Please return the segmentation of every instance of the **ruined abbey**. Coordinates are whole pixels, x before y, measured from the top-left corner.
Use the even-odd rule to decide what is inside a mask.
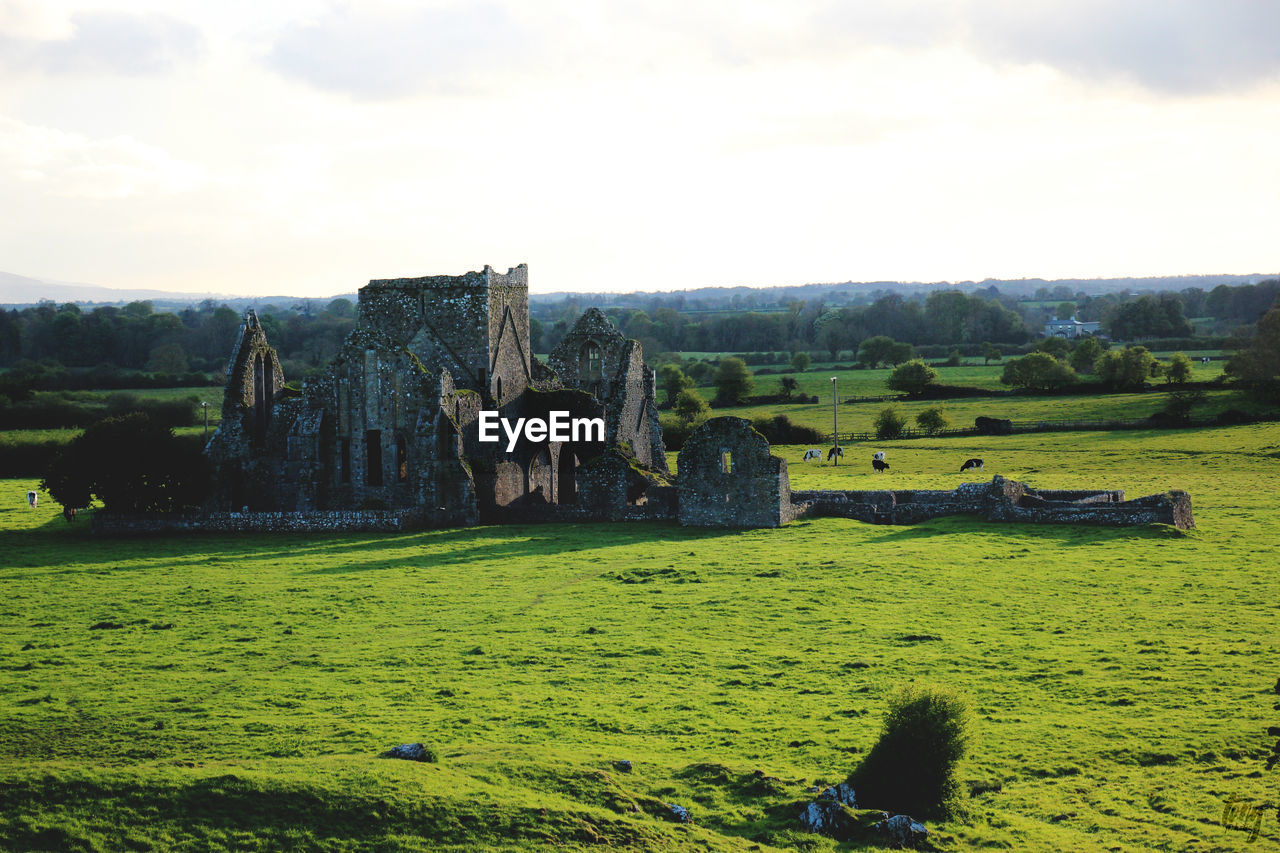
[[[394,530],[525,521],[663,520],[704,527],[775,527],[802,516],[834,515],[881,523],[908,523],[947,514],[980,514],[994,520],[1110,524],[1162,523],[1193,527],[1189,498],[1180,491],[1127,502],[1115,491],[1041,492],[1001,477],[949,491],[791,492],[786,464],[747,420],[714,417],[693,432],[680,452],[678,478],[669,470],[658,417],[655,376],[636,341],[626,339],[599,309],[589,308],[543,362],[530,352],[527,269],[524,264],[500,274],[489,267],[461,275],[371,281],[359,291],[357,324],[322,375],[297,387],[286,385],[280,362],[252,310],[246,317],[228,367],[221,424],[205,448],[214,471],[214,494],[203,513],[161,520],[95,518],[95,528],[107,534],[158,530]],[[486,442],[482,421],[495,413],[507,422],[563,415],[604,426],[566,435],[522,435]]]

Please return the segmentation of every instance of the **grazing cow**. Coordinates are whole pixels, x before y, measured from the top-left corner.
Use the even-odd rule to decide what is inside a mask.
[[[830,461],[834,458],[843,458],[843,447],[832,447],[827,454],[827,461]]]
[[[872,459],[874,460],[885,461],[885,451],[878,451],[873,453]]]
[[[33,491],[27,491],[27,501],[31,509],[37,508],[38,500],[37,492]]]
[[[77,508],[73,507],[64,507],[63,513],[65,520],[69,523],[73,522],[77,516]]]
[[[972,470],[983,471],[983,460],[980,458],[971,458],[964,462],[960,470],[961,473],[968,470]]]
[[[805,450],[802,462],[803,461],[808,461],[812,459],[822,460],[822,450],[815,448]]]
[[[873,458],[872,463],[873,471],[877,473],[887,471],[890,467],[888,463],[882,460]]]

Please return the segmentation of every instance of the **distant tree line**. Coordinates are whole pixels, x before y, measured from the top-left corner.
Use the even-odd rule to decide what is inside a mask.
[[[612,307],[605,310],[626,336],[639,340],[648,355],[685,352],[747,353],[784,353],[788,362],[798,353],[855,359],[872,364],[899,364],[934,347],[963,348],[967,354],[1024,347],[1041,337],[1046,320],[1064,315],[1101,323],[1102,332],[1120,341],[1191,338],[1194,330],[1248,338],[1255,323],[1280,295],[1280,281],[1136,295],[1121,293],[1091,295],[1061,286],[1036,291],[1037,300],[1026,302],[993,286],[967,293],[954,289],[905,294],[883,290],[843,304],[828,304],[822,297],[752,310],[761,300],[744,296],[734,303],[748,310],[680,310],[681,298],[653,293],[649,309]],[[0,310],[0,367],[12,367],[25,361],[86,371],[106,364],[118,370],[173,376],[197,372],[221,374],[235,341],[243,315],[227,306],[208,300],[174,313],[157,311],[146,301],[87,309],[48,302],[22,309]],[[258,314],[269,340],[280,354],[288,378],[296,379],[318,370],[334,356],[354,324],[355,304],[341,297],[321,306],[312,301],[259,307]],[[571,299],[539,304],[536,295],[531,308],[531,349],[547,353],[564,337],[585,306]],[[885,341],[899,345],[896,351],[885,350]]]

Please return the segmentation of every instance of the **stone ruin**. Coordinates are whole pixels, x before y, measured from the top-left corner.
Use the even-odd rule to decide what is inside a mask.
[[[281,364],[254,312],[248,312],[228,365],[221,424],[205,448],[214,471],[214,494],[202,513],[133,519],[95,513],[94,529],[108,534],[180,530],[240,531],[403,530],[503,522],[657,520],[701,527],[776,527],[802,516],[830,515],[899,525],[954,513],[982,515],[992,520],[1105,524],[1169,524],[1193,527],[1189,498],[1181,491],[1125,502],[1121,492],[1048,492],[997,477],[989,484],[967,483],[952,491],[790,491],[786,461],[771,454],[767,440],[742,418],[709,419],[689,436],[681,453],[678,479],[669,470],[658,416],[655,375],[637,341],[626,339],[598,308],[587,309],[543,363],[530,352],[527,267],[523,264],[502,274],[489,267],[462,275],[375,280],[359,290],[357,324],[321,376],[296,388],[286,385]],[[551,410],[604,421],[604,440],[588,434],[566,441],[479,441],[480,412],[496,411],[505,419],[546,417]]]

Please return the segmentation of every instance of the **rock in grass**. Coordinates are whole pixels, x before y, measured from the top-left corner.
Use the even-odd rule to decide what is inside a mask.
[[[907,815],[899,814],[877,823],[873,828],[882,833],[889,842],[899,847],[915,847],[927,838],[928,832],[925,826]]]
[[[438,759],[436,753],[421,743],[405,743],[394,747],[383,753],[384,757],[431,763],[436,763]]]
[[[820,793],[818,799],[837,802],[846,805],[851,808],[857,808],[856,798],[856,794],[852,786],[845,782],[826,789]]]
[[[632,772],[633,767],[631,760],[618,760],[613,762],[614,767],[621,772],[628,773]]]
[[[690,810],[677,804],[667,803],[667,806],[674,819],[682,823],[690,823],[692,818]]]

